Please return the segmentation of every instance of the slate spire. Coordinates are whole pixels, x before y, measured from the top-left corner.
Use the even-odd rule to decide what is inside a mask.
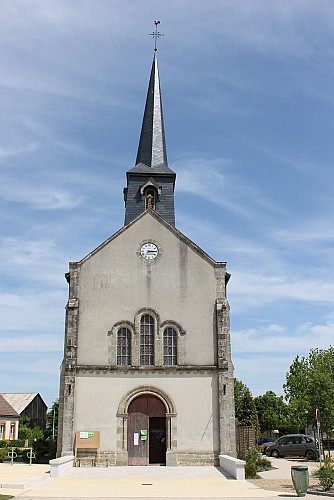
[[[143,164],[151,168],[160,167],[160,169],[167,165],[167,158],[165,137],[160,86],[159,74],[157,56],[157,52],[155,49],[154,55],[149,83],[139,144],[136,161],[136,165]]]
[[[155,210],[171,224],[175,225],[174,204],[174,190],[176,174],[168,167],[165,136],[157,55],[157,50],[155,47],[146,101],[138,149],[135,166],[127,172],[127,186],[124,190],[125,212],[125,226],[148,208]]]

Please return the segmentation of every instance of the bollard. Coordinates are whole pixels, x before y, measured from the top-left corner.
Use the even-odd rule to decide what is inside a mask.
[[[31,447],[30,447],[28,452],[27,454],[27,458],[29,458],[29,462],[31,466],[32,464],[32,460],[36,458],[34,453]]]
[[[17,457],[17,453],[13,450],[16,448],[12,447],[11,447],[8,452],[8,457],[11,458],[11,465],[13,465],[13,459]]]

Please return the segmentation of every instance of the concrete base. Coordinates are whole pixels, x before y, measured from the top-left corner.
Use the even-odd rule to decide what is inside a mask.
[[[128,452],[126,451],[117,451],[116,454],[116,466],[127,466],[128,464]]]
[[[177,453],[171,450],[167,450],[166,453],[166,466],[176,467],[177,465]]]
[[[229,475],[233,477],[238,480],[245,480],[245,461],[238,459],[228,455],[219,455],[219,459],[220,467]]]
[[[63,474],[67,471],[73,468],[74,461],[74,457],[73,455],[69,455],[69,456],[60,457],[49,461],[50,467],[50,476],[53,477],[57,477]]]

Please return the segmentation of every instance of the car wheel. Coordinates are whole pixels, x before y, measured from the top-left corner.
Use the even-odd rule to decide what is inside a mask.
[[[312,450],[307,450],[305,454],[306,458],[309,460],[314,460],[316,459],[316,455],[314,451]]]
[[[278,450],[275,449],[271,451],[271,457],[275,458],[279,458],[280,455],[279,454]]]

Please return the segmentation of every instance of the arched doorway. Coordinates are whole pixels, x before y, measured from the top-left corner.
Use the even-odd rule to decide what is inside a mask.
[[[157,397],[149,394],[145,394],[137,397],[130,402],[128,409],[127,435],[128,451],[128,465],[135,465],[166,464],[166,408],[163,402]]]

